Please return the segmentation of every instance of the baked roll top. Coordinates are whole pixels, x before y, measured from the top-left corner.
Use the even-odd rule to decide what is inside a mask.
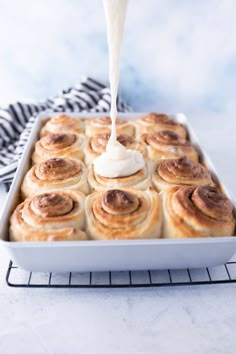
[[[85,146],[86,140],[85,136],[80,134],[62,133],[58,134],[50,133],[44,137],[37,141],[35,145],[35,149],[32,155],[32,162],[35,164],[46,160],[55,157],[64,157],[82,160],[84,156],[84,152],[83,151]]]
[[[129,189],[116,189],[98,192],[93,193],[86,198],[86,205],[85,207],[87,219],[86,227],[86,231],[89,237],[94,240],[110,240],[123,239],[156,238],[160,237],[161,230],[162,216],[161,204],[159,196],[155,191],[150,188],[146,191],[136,191]]]
[[[35,165],[27,172],[23,181],[21,188],[22,197],[25,198],[39,193],[51,191],[60,189],[79,190],[85,194],[89,194],[89,188],[87,180],[87,169],[81,161],[77,160],[58,158],[53,158]]]
[[[150,166],[147,162],[144,168],[129,176],[122,177],[118,177],[110,178],[101,176],[95,172],[93,164],[90,166],[88,174],[88,180],[90,187],[94,190],[102,190],[114,188],[132,188],[142,190],[144,190],[151,186]]]
[[[146,144],[149,158],[152,160],[156,160],[162,158],[166,158],[166,159],[179,157],[186,156],[194,162],[198,162],[198,154],[196,150],[190,142],[181,137],[173,131],[164,130],[158,132],[147,134],[143,134],[140,139]]]
[[[152,182],[155,187],[157,191],[165,190],[171,187],[179,185],[192,185],[196,186],[201,185],[214,185],[209,170],[199,163],[193,162],[185,156],[178,159],[168,159],[158,160],[154,162],[152,172]]]
[[[85,125],[84,120],[80,118],[76,118],[63,114],[56,116],[48,120],[45,125],[41,128],[40,136],[44,136],[48,134],[49,133],[84,133],[85,129]]]
[[[177,122],[173,119],[171,119],[168,115],[164,114],[156,113],[150,113],[140,118],[135,121],[136,132],[136,136],[138,137],[144,133],[151,133],[160,131],[165,130],[173,131],[183,138],[186,138],[187,134],[186,130],[183,124]]]
[[[163,202],[164,218],[164,237],[169,238],[202,237],[213,236],[230,236],[234,234],[235,222],[233,215],[233,206],[228,198],[214,187],[210,186],[200,186],[196,187],[190,186],[186,186],[182,187],[173,187],[163,194],[164,204]]]
[[[90,164],[93,160],[104,152],[106,151],[106,147],[109,139],[110,138],[110,134],[99,134],[89,138],[85,150],[85,160],[86,164]],[[117,136],[117,140],[124,146],[128,149],[137,150],[145,157],[147,156],[146,148],[145,144],[138,142],[132,137],[126,134],[122,134]]]
[[[105,117],[101,117],[89,119],[86,122],[86,135],[89,136],[93,136],[99,134],[110,134],[111,132],[111,118],[106,116]],[[134,125],[130,122],[123,119],[118,118],[117,117],[116,122],[117,135],[122,134],[126,134],[130,136],[134,136]]]
[[[83,240],[88,238],[83,230],[85,225],[84,200],[84,196],[82,193],[75,191],[56,191],[54,192],[40,194],[30,198],[26,199],[23,203],[19,204],[10,219],[10,241],[60,241]]]

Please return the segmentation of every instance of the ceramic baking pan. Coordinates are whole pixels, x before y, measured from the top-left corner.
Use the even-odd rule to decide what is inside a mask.
[[[38,116],[25,150],[20,162],[13,182],[7,198],[1,218],[0,229],[0,246],[6,248],[15,264],[22,268],[31,271],[49,272],[88,271],[142,270],[149,269],[165,269],[194,268],[219,265],[225,263],[232,257],[236,250],[236,237],[230,237],[183,239],[169,239],[106,241],[54,242],[9,242],[8,237],[9,219],[12,212],[19,201],[20,186],[23,178],[30,165],[30,159],[35,143],[39,137],[39,131],[44,119],[56,115],[44,112]],[[211,162],[202,149],[200,149],[197,139],[186,118],[183,114],[171,115],[179,122],[184,123],[188,131],[190,141],[198,148],[202,160],[208,167],[216,178],[216,173]],[[119,114],[120,117],[129,120],[136,118],[146,113],[129,113],[125,114]],[[102,116],[105,114],[75,114],[67,113],[73,116],[90,118],[96,116]],[[229,195],[223,186],[225,192]]]

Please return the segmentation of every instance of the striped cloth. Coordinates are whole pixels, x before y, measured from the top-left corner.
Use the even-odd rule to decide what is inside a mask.
[[[18,102],[14,104],[10,104],[6,109],[0,109],[0,182],[5,183],[7,187],[11,183],[19,161],[33,126],[37,114],[46,110],[52,112],[61,112],[65,111],[74,112],[109,112],[111,99],[110,94],[110,89],[102,83],[91,78],[85,78],[80,84],[63,91],[53,99],[48,99],[42,102],[34,103],[24,103]],[[123,112],[130,111],[130,108],[118,97],[117,103],[118,111]]]

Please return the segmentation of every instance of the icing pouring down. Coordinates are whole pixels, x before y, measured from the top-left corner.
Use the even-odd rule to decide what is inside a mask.
[[[113,178],[132,175],[144,167],[145,163],[142,154],[135,150],[126,149],[117,139],[116,130],[116,126],[117,108],[116,104],[119,80],[119,69],[120,51],[124,29],[125,18],[128,0],[104,0],[104,5],[106,21],[109,56],[109,75],[111,94],[111,106],[110,115],[112,123],[111,128],[111,135],[106,148],[106,151],[94,160],[94,169],[96,173],[104,177]]]

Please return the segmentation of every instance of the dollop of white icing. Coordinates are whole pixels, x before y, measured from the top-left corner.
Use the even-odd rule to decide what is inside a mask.
[[[144,168],[145,164],[143,157],[141,153],[135,150],[128,149],[126,150],[124,146],[117,141],[108,143],[107,147],[107,151],[103,153],[99,156],[93,161],[95,173],[101,176],[109,178],[123,177],[132,175],[143,168]]]

